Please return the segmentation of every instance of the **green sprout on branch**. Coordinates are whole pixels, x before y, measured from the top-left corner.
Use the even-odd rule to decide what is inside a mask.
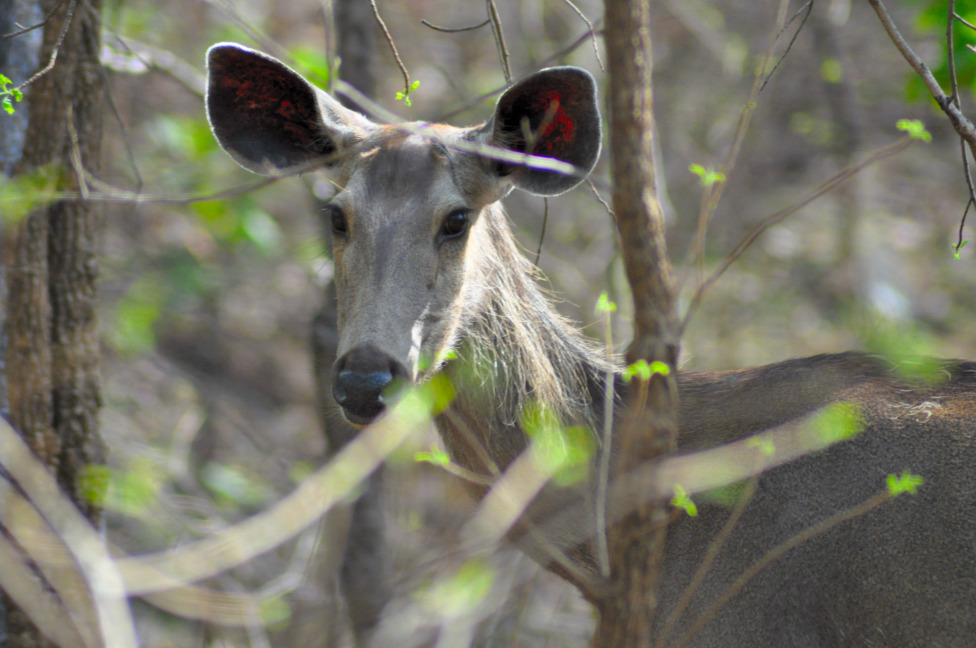
[[[682,509],[691,517],[697,516],[697,507],[688,493],[681,485],[675,483],[674,492],[674,496],[671,501],[672,506]]]
[[[409,107],[412,105],[411,99],[409,98],[409,94],[414,91],[418,88],[420,84],[420,80],[417,80],[404,89],[404,91],[400,91],[396,93],[395,98],[398,101],[404,101],[405,105]]]
[[[964,247],[969,243],[969,239],[962,240],[958,245],[954,245],[954,259],[959,261],[960,257],[960,250]]]
[[[906,132],[911,139],[927,142],[931,141],[931,134],[925,128],[924,124],[919,120],[900,119],[896,124],[897,129]]]
[[[623,372],[623,378],[625,382],[629,382],[636,376],[641,382],[648,382],[655,373],[664,376],[670,375],[670,369],[666,363],[658,361],[654,361],[649,363],[644,359],[640,359],[625,368]]]
[[[707,169],[703,166],[696,163],[689,164],[689,171],[698,176],[699,176],[702,186],[709,187],[718,182],[724,182],[726,178],[723,172]]]
[[[901,476],[893,475],[895,474],[888,475],[886,482],[888,493],[893,497],[906,493],[915,494],[918,486],[922,485],[924,480],[921,476],[912,474],[904,470]]]
[[[4,75],[0,74],[0,105],[6,113],[11,114],[15,113],[14,102],[20,102],[23,98],[23,94],[21,90],[16,87],[11,87],[12,81]]]

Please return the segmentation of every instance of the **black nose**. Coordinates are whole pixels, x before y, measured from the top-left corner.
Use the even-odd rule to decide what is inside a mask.
[[[334,369],[333,396],[350,422],[361,425],[366,425],[382,412],[389,398],[406,377],[407,373],[404,367],[394,359],[371,344],[366,344],[355,347],[336,362]]]

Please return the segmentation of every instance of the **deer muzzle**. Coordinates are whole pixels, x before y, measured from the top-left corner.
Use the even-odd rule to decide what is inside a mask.
[[[367,343],[354,348],[337,360],[334,368],[333,395],[336,401],[341,407],[346,418],[355,425],[367,425],[379,416],[398,391],[407,381],[409,374],[403,365],[375,346]]]

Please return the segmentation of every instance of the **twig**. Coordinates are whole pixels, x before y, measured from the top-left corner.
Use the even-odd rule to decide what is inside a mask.
[[[53,14],[61,8],[61,6],[68,0],[59,0],[57,4],[52,9],[41,21],[35,24],[1,36],[0,39],[10,39],[44,27],[51,18]]]
[[[707,280],[703,282],[692,299],[681,325],[680,332],[684,331],[706,292],[731,265],[758,237],[770,227],[781,222],[813,201],[831,191],[837,186],[869,165],[896,154],[910,146],[915,141],[907,135],[892,144],[879,150],[861,162],[846,168],[823,183],[804,199],[786,208],[767,217],[752,229],[729,254]]]
[[[73,19],[74,13],[79,0],[72,0],[68,5],[67,14],[65,18],[64,23],[52,50],[50,58],[47,65],[17,87],[22,90],[36,81],[48,73],[54,68],[59,51],[62,44]],[[50,15],[45,20],[49,19]]]
[[[549,212],[549,207],[548,198],[544,197],[544,206],[543,221],[540,233],[536,256],[533,264],[537,266],[541,257],[541,252],[546,231]]]
[[[727,184],[727,180],[734,168],[761,90],[769,80],[770,76],[760,77],[769,68],[775,46],[783,32],[787,23],[786,12],[789,1],[781,0],[776,19],[776,35],[771,38],[751,87],[749,96],[741,110],[729,152],[721,168],[724,178],[713,183],[703,193],[695,237],[685,256],[683,278],[678,282],[679,292],[688,275],[688,268],[695,260],[703,258],[706,232]],[[782,57],[771,68],[777,68]],[[684,330],[683,324],[679,331]]]
[[[954,49],[953,24],[957,15],[954,8],[955,0],[948,0],[947,13],[946,37],[948,57],[948,67],[952,90],[951,102],[961,111],[961,102],[956,73]],[[960,137],[960,154],[963,165],[964,175],[969,193],[969,199],[963,213],[958,230],[957,242],[954,249],[957,254],[963,245],[963,232],[970,206],[976,205],[976,191],[972,179],[972,174],[964,140]]]
[[[770,564],[791,550],[846,522],[864,515],[893,498],[887,491],[882,491],[859,505],[834,515],[800,532],[773,548],[737,578],[728,588],[673,645],[673,648],[680,648],[688,643],[715,615],[718,611],[731,600],[757,575]]]
[[[437,31],[448,33],[455,33],[472,31],[488,25],[491,21],[490,17],[484,21],[478,24],[465,27],[453,28],[438,26],[430,22],[425,19],[421,19],[421,23],[426,26]]]
[[[784,51],[777,60],[773,67],[768,73],[766,77],[758,91],[757,96],[762,92],[777,70],[790,52],[811,13],[813,5],[813,0],[809,0],[795,12],[781,29],[775,40],[778,41],[784,30],[805,11],[800,25],[794,32]]]
[[[719,551],[728,539],[738,522],[747,505],[751,500],[755,492],[759,478],[759,473],[749,479],[741,495],[729,517],[718,534],[708,547],[704,556],[687,587],[683,591],[677,604],[667,618],[661,630],[657,643],[657,648],[664,648],[667,637],[690,603],[692,598],[714,561]]]
[[[592,23],[579,8],[579,7],[570,0],[564,0],[565,3],[577,14],[579,18],[585,22],[589,29],[589,34],[591,35],[594,52],[597,61],[600,66],[602,72],[606,70],[599,52],[598,42],[596,36],[596,32]]]
[[[961,16],[950,9],[950,12],[955,19],[969,28],[976,31],[976,26],[965,19]]]
[[[409,94],[411,87],[411,83],[409,74],[400,56],[390,32],[387,27],[380,14],[375,0],[370,0],[375,19],[381,28],[392,51],[395,61],[399,68],[404,79],[404,94]]]
[[[940,107],[947,116],[958,134],[964,139],[969,146],[971,154],[976,158],[976,127],[947,96],[926,64],[922,61],[903,37],[889,15],[881,0],[868,0],[895,46],[920,78]]]
[[[487,9],[498,49],[505,77],[507,83],[511,84],[513,79],[510,65],[509,56],[502,29],[501,21],[494,0],[486,0]]]
[[[968,145],[970,154],[976,159],[976,127],[961,111],[954,64],[952,28],[952,21],[955,17],[954,2],[950,0],[947,9],[947,29],[946,33],[952,91],[952,96],[947,96],[926,64],[922,61],[903,37],[894,23],[881,0],[868,0],[895,46],[920,78],[945,114],[960,137],[961,146]],[[969,200],[960,223],[959,234],[955,248],[957,254],[963,243],[962,234],[970,204],[976,204],[976,194],[971,177],[971,170],[964,150],[963,163],[969,195]],[[968,22],[966,26],[973,27]]]

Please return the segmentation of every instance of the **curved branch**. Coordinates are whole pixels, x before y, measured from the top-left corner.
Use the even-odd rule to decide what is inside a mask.
[[[976,158],[976,126],[962,113],[960,109],[943,90],[929,68],[914,51],[901,34],[881,0],[868,0],[895,46],[924,83],[932,96],[949,119],[957,133],[969,146],[971,154]]]

